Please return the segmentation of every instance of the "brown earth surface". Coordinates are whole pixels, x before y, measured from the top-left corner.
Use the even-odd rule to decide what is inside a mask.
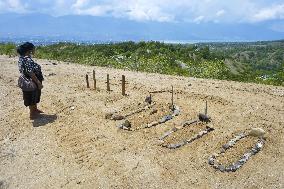
[[[227,166],[231,165],[241,159],[244,154],[248,152],[255,146],[258,141],[258,137],[248,136],[244,138],[243,138],[236,143],[233,147],[226,150],[226,153],[222,153],[217,159],[218,163]]]
[[[174,144],[180,143],[186,140],[188,140],[194,137],[195,137],[195,135],[204,130],[206,130],[206,125],[205,123],[202,123],[198,124],[193,124],[185,127],[174,132],[164,139],[164,143],[165,145]]]
[[[39,107],[46,112],[38,119],[33,121],[29,120],[28,108],[23,106],[22,93],[17,86],[18,71],[17,58],[9,58],[5,56],[0,56],[0,188],[156,188],[284,188],[284,88],[280,87],[228,81],[210,80],[125,71],[108,68],[102,68],[45,60],[36,60],[42,67],[45,78],[42,94],[42,100]],[[168,122],[154,127],[131,132],[117,129],[118,121],[105,119],[105,114],[109,112],[120,111],[127,107],[143,103],[150,91],[167,91],[159,93],[153,93],[153,100],[166,106],[171,103],[171,85],[175,86],[174,102],[181,108],[181,114]],[[232,173],[223,173],[212,168],[208,163],[209,156],[219,151],[221,147],[237,133],[258,127],[263,128],[266,132],[267,138],[263,150],[254,156],[240,169]],[[196,119],[199,112],[203,112],[206,100],[208,104],[208,113],[212,119],[211,125],[215,130],[195,141],[175,150],[160,147],[158,140],[165,132],[187,120]],[[86,89],[85,74],[91,76],[94,67],[96,71],[98,90]],[[127,96],[121,96],[121,74],[126,75],[127,85]],[[142,113],[143,116],[136,115],[131,118],[139,124],[146,120],[147,115]],[[110,73],[111,83],[111,92],[106,92],[106,73]],[[234,153],[240,155],[236,151],[246,151],[239,146],[235,146]],[[232,156],[229,151],[228,157],[237,158]],[[244,145],[245,150],[249,146]]]

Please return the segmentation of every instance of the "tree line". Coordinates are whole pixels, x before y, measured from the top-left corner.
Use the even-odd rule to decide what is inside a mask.
[[[51,45],[45,45],[37,46],[36,58],[49,59],[96,66],[110,67],[145,72],[157,73],[190,77],[205,78],[211,78],[216,79],[258,83],[284,86],[284,41],[253,42],[249,43],[217,43],[183,44],[168,44],[154,41],[146,42],[130,42],[113,43],[109,44],[93,44],[93,45],[69,43],[59,43]],[[0,43],[0,54],[5,54],[11,56],[16,56],[16,45],[12,43]]]

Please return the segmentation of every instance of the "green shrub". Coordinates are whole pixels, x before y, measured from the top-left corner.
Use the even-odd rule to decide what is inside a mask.
[[[283,55],[283,41],[277,42],[264,42],[259,45],[259,43],[214,43],[187,45],[182,45],[166,44],[152,41],[135,43],[130,41],[128,42],[109,44],[81,45],[70,43],[61,43],[44,46],[38,46],[36,52],[36,57],[43,59],[50,59],[75,63],[116,68],[155,73],[205,78],[222,79],[246,82],[252,82],[273,85],[283,85],[284,72],[283,64],[284,60]],[[2,43],[0,46],[0,54],[6,54],[12,56],[16,55],[16,45],[11,43]],[[231,66],[229,68],[225,63],[225,58],[238,67]]]

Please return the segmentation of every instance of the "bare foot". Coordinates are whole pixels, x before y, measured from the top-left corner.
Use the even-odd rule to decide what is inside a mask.
[[[42,114],[40,113],[44,113],[44,112],[38,109],[37,108],[36,113]]]
[[[30,114],[30,120],[33,120],[37,118],[38,117],[37,114]]]

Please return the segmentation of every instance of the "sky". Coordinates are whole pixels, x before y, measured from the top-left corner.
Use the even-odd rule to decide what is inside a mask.
[[[13,0],[0,0],[0,13],[20,13],[24,14],[31,13],[39,13],[48,14],[53,16],[74,15],[82,15],[103,16],[119,18],[124,18],[141,22],[153,21],[164,22],[180,22],[203,23],[209,22],[220,23],[252,23],[250,24],[272,21],[281,21],[283,24],[278,24],[275,30],[283,30],[284,32],[284,0],[175,0],[93,0]]]
[[[284,39],[284,0],[0,0],[0,38],[9,38],[9,36],[42,36],[46,37],[55,36],[70,36],[69,38],[77,37],[103,40],[107,40],[111,39],[116,40],[158,40],[162,39],[169,40],[196,40],[200,39],[243,40],[273,40]],[[25,30],[23,26],[23,20],[34,24]]]

